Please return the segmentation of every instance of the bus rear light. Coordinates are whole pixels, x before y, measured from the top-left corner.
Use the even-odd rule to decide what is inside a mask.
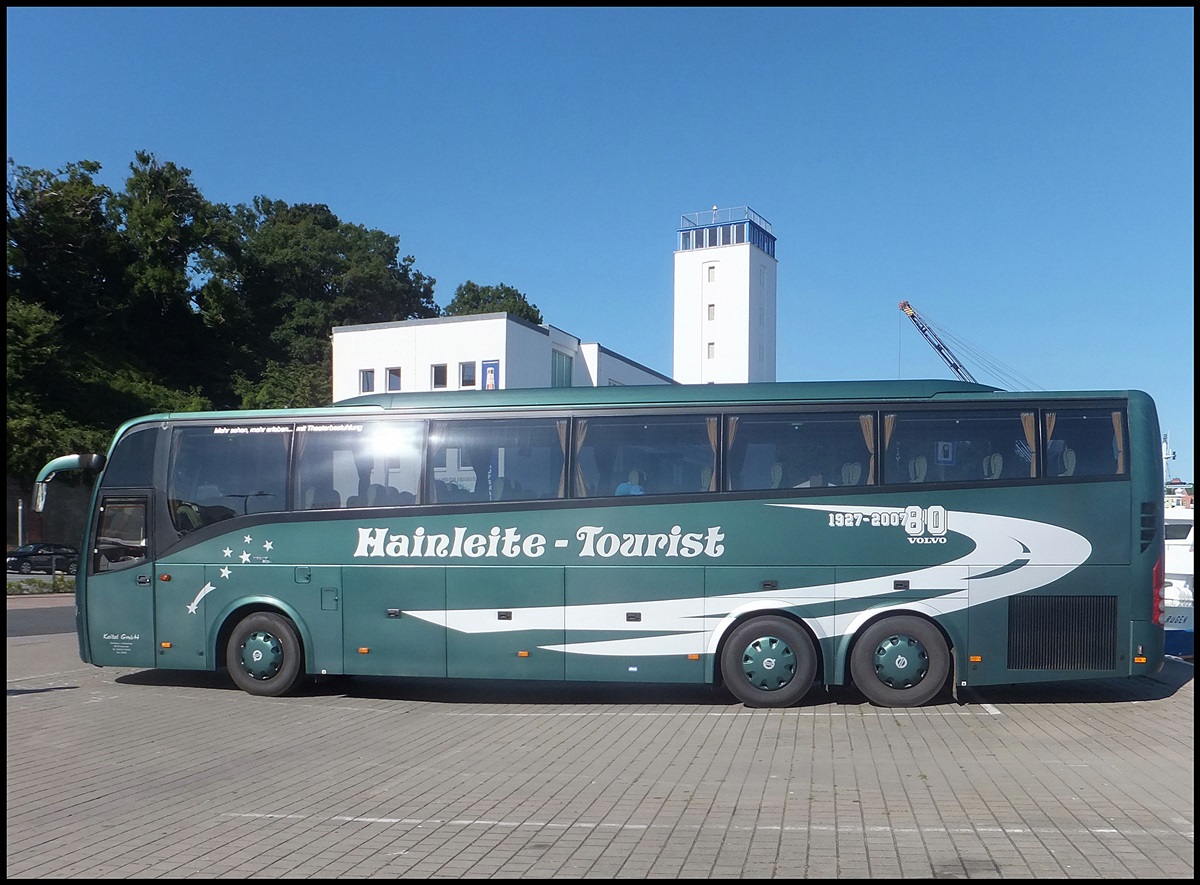
[[[1164,595],[1165,573],[1164,561],[1161,557],[1156,563],[1153,570],[1152,583],[1152,623],[1158,626],[1165,626],[1165,599]]]

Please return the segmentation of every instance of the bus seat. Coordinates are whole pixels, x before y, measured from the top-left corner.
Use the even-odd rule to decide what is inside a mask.
[[[922,454],[910,459],[908,466],[910,481],[914,483],[919,483],[924,481],[927,473],[927,459]]]
[[[386,497],[386,491],[383,485],[377,483],[373,483],[368,486],[366,500],[366,506],[385,506],[387,502]]]
[[[1063,471],[1058,476],[1073,476],[1076,465],[1076,454],[1072,448],[1066,448],[1063,453],[1062,460]]]
[[[858,484],[861,477],[862,469],[860,462],[848,462],[842,466],[842,484],[852,486]]]
[[[708,491],[712,490],[711,486],[713,473],[712,468],[706,465],[700,469],[700,480],[699,491]]]
[[[389,485],[385,487],[385,497],[386,503],[390,506],[398,506],[401,502],[401,494],[399,489],[398,489]]]
[[[999,453],[995,453],[989,456],[985,456],[983,460],[983,474],[985,479],[999,479],[1003,468],[1003,457]]]
[[[341,507],[341,496],[332,486],[315,486],[310,488],[304,493],[305,509],[333,509]]]
[[[779,488],[783,480],[783,465],[777,462],[772,465],[771,472],[771,488],[775,489]]]

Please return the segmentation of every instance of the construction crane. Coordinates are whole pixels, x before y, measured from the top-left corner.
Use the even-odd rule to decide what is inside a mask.
[[[966,369],[949,349],[917,313],[907,301],[899,301],[899,307],[910,319],[922,335],[941,357],[960,380],[973,383],[978,383],[971,373]]]

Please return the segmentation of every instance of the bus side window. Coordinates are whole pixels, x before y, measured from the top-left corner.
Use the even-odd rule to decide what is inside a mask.
[[[427,462],[433,472],[429,482],[436,503],[505,501],[565,498],[565,473],[567,437],[566,422],[560,419],[522,418],[516,419],[449,420],[432,422]]]
[[[673,494],[700,494],[708,489],[699,480],[703,471],[715,469],[719,425],[717,417],[701,415],[655,416],[587,418],[586,431],[577,450],[575,496],[611,496]],[[580,442],[580,430],[577,422],[576,441]]]
[[[1127,473],[1126,426],[1124,412],[1101,408],[1085,409],[1058,409],[1044,412],[1044,433],[1048,477],[1060,477],[1113,476]]]

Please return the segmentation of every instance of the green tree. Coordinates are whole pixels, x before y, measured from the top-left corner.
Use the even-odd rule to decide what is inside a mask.
[[[440,314],[432,296],[435,280],[413,269],[413,257],[398,258],[399,238],[339,220],[325,205],[292,205],[259,196],[250,208],[235,213],[243,225],[242,250],[237,262],[238,278],[227,280],[229,293],[223,299],[237,307],[225,315],[241,325],[230,332],[239,336],[244,349],[253,346],[260,360],[236,381],[243,407],[317,405],[330,402],[332,390],[329,371],[330,339],[334,326],[395,321]],[[325,371],[319,389],[309,383],[320,366]],[[306,379],[298,389],[290,389],[286,379]]]
[[[441,315],[433,297],[435,280],[415,270],[413,256],[399,257],[399,237],[341,221],[325,205],[291,204],[263,197],[233,207],[207,202],[186,169],[139,150],[119,192],[95,182],[101,166],[93,161],[73,162],[53,172],[10,164],[7,192],[8,270],[7,376],[9,472],[28,480],[48,458],[69,451],[103,451],[116,427],[141,414],[226,407],[286,407],[324,404],[330,402],[330,339],[333,326],[394,321]]]
[[[70,164],[53,173],[11,164],[7,186],[8,276],[7,321],[8,473],[29,482],[37,468],[52,456],[69,451],[104,451],[115,427],[132,416],[160,411],[209,407],[210,401],[190,372],[165,373],[179,353],[194,352],[200,343],[194,332],[204,326],[189,322],[185,286],[139,286],[139,278],[167,277],[155,264],[154,251],[146,241],[153,236],[173,237],[167,228],[143,234],[144,223],[137,217],[132,228],[126,222],[126,208],[136,202],[94,182],[101,166],[91,161]],[[170,166],[167,171],[177,185],[188,173]],[[137,195],[139,166],[133,168],[131,195]],[[141,168],[154,166],[150,155],[138,155]],[[152,199],[142,198],[140,207],[153,206]]]
[[[537,324],[543,323],[542,315],[537,307],[529,302],[526,296],[518,290],[502,283],[495,286],[481,286],[469,280],[457,288],[454,297],[445,309],[445,316],[463,316],[494,312],[505,312]]]

